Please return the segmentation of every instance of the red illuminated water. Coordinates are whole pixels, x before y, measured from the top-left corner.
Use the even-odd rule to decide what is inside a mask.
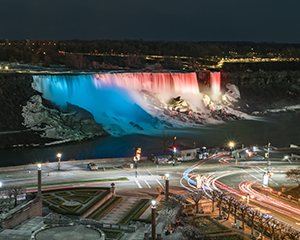
[[[210,72],[210,82],[212,93],[212,98],[215,99],[219,97],[221,93],[220,91],[221,81],[221,73],[219,72]]]
[[[176,93],[180,94],[185,93],[192,93],[196,94],[199,93],[199,88],[197,78],[195,73],[149,73],[137,72],[133,73],[130,72],[126,73],[113,73],[95,74],[95,78],[103,82],[104,83],[114,85],[128,89],[139,90],[147,90],[152,92],[167,93]]]

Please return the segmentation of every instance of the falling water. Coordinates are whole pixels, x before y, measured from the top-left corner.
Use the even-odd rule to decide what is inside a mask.
[[[172,97],[176,97],[179,95],[186,99],[189,99],[200,102],[200,97],[197,79],[195,73],[148,73],[138,72],[134,73],[128,72],[126,73],[109,73],[89,75],[39,75],[33,76],[33,88],[42,93],[44,98],[49,100],[62,107],[66,106],[68,102],[85,109],[93,114],[96,121],[103,124],[106,128],[118,128],[126,132],[132,132],[132,126],[130,122],[137,123],[145,130],[150,128],[149,121],[157,116],[152,116],[147,113],[147,104],[140,93],[141,90],[148,90],[149,92],[158,94],[163,97],[166,102]]]
[[[221,73],[219,72],[210,72],[210,87],[211,85],[212,96],[211,96],[213,100],[215,100],[219,98],[221,94],[220,88],[221,84]]]

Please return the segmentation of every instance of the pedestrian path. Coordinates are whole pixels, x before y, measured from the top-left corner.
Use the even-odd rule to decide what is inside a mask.
[[[151,232],[151,224],[147,224],[144,226],[142,226],[138,228],[136,232],[132,233],[124,233],[124,235],[119,239],[122,240],[143,240],[145,235],[145,233],[147,233]]]
[[[34,231],[39,229],[45,225],[43,222],[43,217],[37,217],[37,216],[26,220],[21,224],[14,228],[15,230],[24,231],[24,232],[29,231],[30,233]]]
[[[122,198],[121,202],[116,205],[113,209],[112,211],[111,211],[102,218],[101,218],[99,222],[101,223],[110,224],[116,224],[121,218],[140,198],[138,197],[136,197],[122,196]]]

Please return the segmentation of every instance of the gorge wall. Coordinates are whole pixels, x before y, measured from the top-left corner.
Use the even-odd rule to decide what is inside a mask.
[[[253,110],[257,110],[261,111],[267,108],[283,108],[287,106],[300,104],[300,71],[259,71],[255,72],[221,72],[221,79],[222,89],[226,89],[226,84],[231,83],[235,85],[239,88],[242,100]]]
[[[0,148],[6,148],[14,146],[22,147],[23,146],[43,146],[58,141],[60,142],[77,140],[99,136],[108,135],[103,129],[100,123],[96,123],[92,115],[85,110],[71,104],[68,105],[64,112],[61,112],[59,107],[47,100],[41,97],[42,94],[32,88],[33,76],[28,74],[19,74],[8,73],[0,75]],[[26,108],[26,114],[23,113]]]

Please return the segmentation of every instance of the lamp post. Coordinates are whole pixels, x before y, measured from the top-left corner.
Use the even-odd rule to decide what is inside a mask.
[[[269,173],[269,166],[271,165],[270,158],[270,147],[271,143],[268,143],[268,147],[267,158],[267,173]]]
[[[137,161],[138,161],[136,157],[134,157],[134,160],[133,158],[135,165],[135,170],[136,168],[135,174],[135,178],[137,178]]]
[[[232,150],[235,144],[233,142],[229,142],[230,152],[230,156],[232,156]]]
[[[152,240],[156,240],[156,201],[154,200],[152,200],[152,208],[151,206],[152,212],[151,210],[152,214],[152,222],[151,220],[152,226]]]
[[[39,164],[37,165],[38,177],[38,190],[37,197],[41,197],[41,164]]]
[[[242,198],[244,201],[245,199],[248,206],[250,202],[250,197],[252,199],[255,197],[252,195],[247,194],[246,196],[242,196]]]
[[[166,191],[165,196],[165,203],[167,203],[169,198],[169,174],[165,174],[165,187]]]
[[[60,170],[60,163],[62,154],[60,153],[57,154],[58,160],[58,170]]]

